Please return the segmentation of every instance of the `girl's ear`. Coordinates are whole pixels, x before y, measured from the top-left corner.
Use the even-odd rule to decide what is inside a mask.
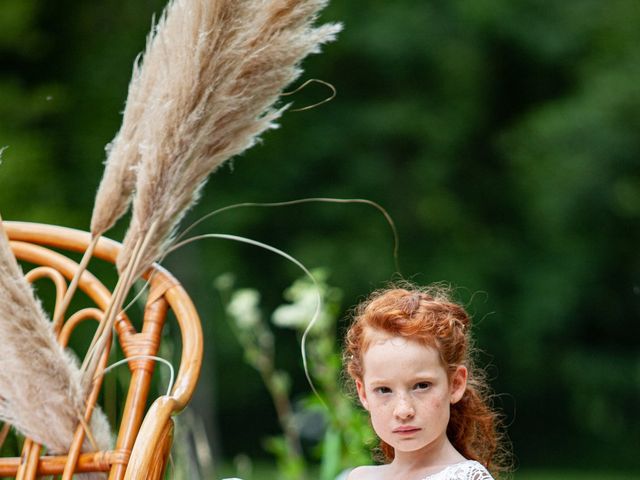
[[[366,396],[365,388],[363,383],[361,379],[356,379],[356,386],[358,395],[361,403],[366,410],[369,410],[368,403]]]
[[[458,366],[455,371],[451,378],[450,385],[450,403],[453,404],[458,402],[462,397],[466,389],[468,374],[467,368],[464,366]]]

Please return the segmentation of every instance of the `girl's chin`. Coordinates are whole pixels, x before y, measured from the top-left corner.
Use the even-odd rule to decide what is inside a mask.
[[[419,451],[427,446],[424,442],[412,439],[411,440],[407,439],[407,440],[400,441],[386,442],[393,447],[396,452],[410,453]]]

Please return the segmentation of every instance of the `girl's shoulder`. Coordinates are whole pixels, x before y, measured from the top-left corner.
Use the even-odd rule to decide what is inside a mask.
[[[346,480],[379,480],[381,475],[385,468],[384,464],[377,466],[362,466],[354,468],[351,472],[347,475]]]
[[[483,465],[476,461],[470,460],[465,460],[465,461],[451,465],[439,472],[428,476],[422,480],[493,480],[493,478],[486,468]]]

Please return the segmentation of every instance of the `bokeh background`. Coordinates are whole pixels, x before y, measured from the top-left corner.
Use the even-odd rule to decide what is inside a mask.
[[[333,84],[339,93],[333,101],[308,111],[286,113],[278,130],[268,132],[258,145],[213,176],[187,222],[219,207],[241,202],[276,202],[311,196],[368,199],[380,203],[394,219],[400,236],[399,264],[403,276],[418,283],[449,282],[474,316],[478,346],[507,421],[519,472],[540,469],[639,473],[640,469],[640,256],[637,251],[640,234],[640,5],[637,1],[431,0],[335,0],[322,19],[345,23],[338,41],[305,61],[303,79],[318,78]],[[0,0],[0,211],[5,219],[47,222],[87,229],[106,146],[119,127],[133,59],[143,49],[152,16],[161,12],[164,0],[71,1]],[[168,260],[168,265],[187,286],[201,313],[207,337],[205,366],[191,414],[204,426],[214,459],[225,462],[243,452],[253,458],[266,458],[260,439],[278,429],[270,401],[256,373],[242,361],[242,352],[229,331],[213,282],[224,273],[233,271],[238,285],[259,289],[267,306],[282,303],[282,290],[300,274],[289,264],[266,252],[222,241],[207,241],[183,250]],[[238,209],[214,217],[199,227],[198,232],[230,233],[269,243],[294,255],[310,268],[326,267],[331,284],[341,289],[343,311],[394,276],[393,236],[380,212],[364,205],[306,204],[275,209]],[[294,332],[278,332],[279,359],[293,378],[294,395],[307,392]],[[317,83],[285,99],[300,107],[318,102],[329,94]],[[121,239],[125,221],[110,236]]]

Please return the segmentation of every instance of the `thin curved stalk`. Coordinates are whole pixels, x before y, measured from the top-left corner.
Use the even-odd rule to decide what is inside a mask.
[[[287,201],[262,203],[258,202],[244,202],[223,207],[215,210],[201,217],[190,225],[177,236],[174,242],[178,242],[192,230],[206,220],[220,213],[238,208],[253,207],[260,207],[265,208],[296,205],[306,203],[339,203],[343,204],[356,203],[368,205],[373,207],[382,213],[393,234],[394,242],[393,254],[396,271],[400,274],[399,259],[399,236],[394,222],[391,216],[386,209],[376,202],[368,199],[354,198],[311,197]]]
[[[60,307],[56,309],[53,319],[53,323],[54,331],[58,331],[61,327],[64,321],[64,317],[77,288],[80,278],[87,267],[93,255],[95,249],[100,238],[100,236],[94,236],[84,253],[80,263],[66,291],[61,303]]]
[[[313,392],[321,402],[323,406],[327,406],[314,384],[309,371],[306,350],[306,340],[309,333],[317,321],[321,311],[322,301],[319,284],[311,272],[298,260],[294,257],[279,249],[270,245],[249,238],[227,234],[203,234],[183,240],[168,250],[167,255],[180,248],[196,241],[208,238],[226,239],[259,247],[281,256],[294,264],[302,270],[312,282],[315,288],[316,298],[316,304],[313,315],[308,325],[303,334],[301,341],[301,352],[305,376]]]

